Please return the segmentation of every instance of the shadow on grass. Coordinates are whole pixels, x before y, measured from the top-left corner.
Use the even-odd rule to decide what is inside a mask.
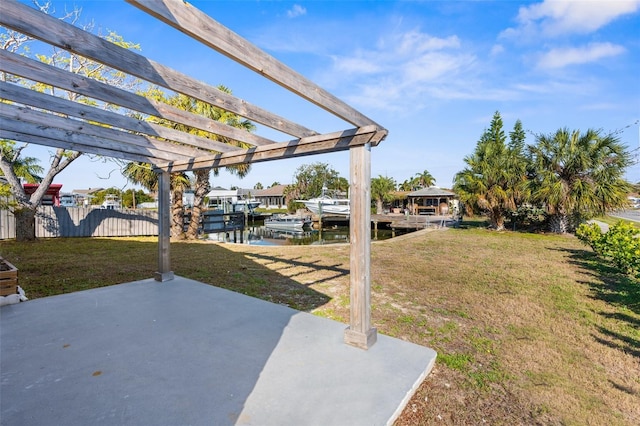
[[[634,338],[610,330],[604,327],[597,327],[602,336],[593,335],[594,339],[600,343],[612,348],[620,350],[637,358],[640,358],[640,341]]]
[[[74,292],[151,278],[157,269],[158,248],[157,241],[151,238],[54,238],[38,240],[34,243],[2,242],[2,254],[18,268],[20,284],[30,299]],[[171,265],[176,275],[268,301],[288,306],[301,311],[310,311],[329,302],[331,297],[314,290],[281,273],[274,271],[241,253],[235,252],[216,244],[204,244],[196,242],[171,242]],[[327,268],[333,276],[349,272],[338,268],[304,264],[311,268]]]
[[[263,254],[251,253],[249,257],[253,259],[260,259],[272,264],[283,264],[286,265],[276,270],[282,270],[288,268],[307,268],[322,272],[323,277],[314,280],[314,284],[330,281],[348,275],[350,271],[347,269],[340,267],[339,263],[332,265],[321,265],[318,261],[314,262],[306,262],[300,261],[301,257],[289,259],[285,259],[272,256],[268,256]],[[303,270],[294,274],[288,274],[288,277],[294,277],[307,273]]]
[[[560,248],[552,248],[549,250],[558,250],[569,254],[570,262],[580,267],[587,274],[594,278],[593,279],[579,282],[588,285],[593,291],[593,297],[618,307],[622,307],[630,310],[636,314],[640,315],[640,282],[619,272],[613,267],[602,262],[595,253],[587,250]],[[614,314],[624,316],[617,319],[630,322],[638,326],[638,320],[627,315],[621,314]]]
[[[465,229],[472,229],[477,228],[484,229],[488,227],[489,225],[488,221],[484,218],[472,217],[471,218],[467,217],[459,221],[456,228]]]
[[[604,263],[595,253],[586,250],[570,249],[551,249],[569,253],[570,262],[580,267],[584,272],[593,279],[578,282],[591,287],[593,298],[604,301],[613,306],[630,311],[640,316],[640,282],[619,272],[614,268]],[[597,326],[598,334],[592,333],[594,340],[608,347],[619,350],[640,359],[640,340],[602,326]],[[630,314],[619,312],[598,312],[603,317],[629,324],[633,330],[640,326],[640,319]]]

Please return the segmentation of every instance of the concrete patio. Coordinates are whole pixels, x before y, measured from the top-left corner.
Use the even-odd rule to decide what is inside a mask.
[[[173,281],[159,283],[152,279],[35,300],[2,307],[0,311],[1,423],[5,425],[25,425],[63,424],[68,426],[97,424],[126,425],[381,425],[393,422],[418,386],[433,367],[436,355],[433,350],[379,334],[378,342],[367,351],[343,344],[344,324],[176,276]]]

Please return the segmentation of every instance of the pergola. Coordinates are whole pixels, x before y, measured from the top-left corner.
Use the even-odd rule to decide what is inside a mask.
[[[4,81],[0,81],[0,138],[106,156],[123,160],[150,163],[159,176],[159,211],[158,269],[154,279],[163,282],[174,278],[170,265],[170,231],[169,179],[170,173],[267,161],[346,150],[350,151],[350,310],[350,323],[344,334],[345,343],[367,349],[376,342],[376,330],[370,325],[370,150],[387,136],[386,129],[228,29],[191,5],[180,0],[125,0],[130,4],[336,116],[353,126],[343,130],[322,134],[229,94],[134,52],[123,48],[14,0],[3,0],[0,4],[0,25],[134,76],[146,82],[205,102],[291,136],[291,140],[277,141],[244,131],[98,81],[54,67],[4,50],[0,50],[0,71],[35,81],[137,112],[151,119],[139,120],[127,115],[49,95]],[[154,123],[158,118],[219,135],[221,140],[200,137]],[[230,139],[248,144],[251,148],[245,149],[219,141]]]

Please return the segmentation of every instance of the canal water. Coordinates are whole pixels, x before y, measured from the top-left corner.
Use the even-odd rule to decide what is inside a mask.
[[[300,232],[284,231],[271,229],[264,226],[264,222],[256,220],[253,223],[250,219],[249,225],[242,233],[242,237],[239,230],[234,237],[233,232],[225,234],[208,234],[208,238],[217,241],[233,242],[254,245],[270,246],[277,245],[319,245],[324,244],[349,243],[349,226],[336,226],[326,227],[321,230],[311,229],[305,229]],[[389,229],[379,229],[377,232],[372,229],[371,240],[384,240],[392,237],[392,231]]]

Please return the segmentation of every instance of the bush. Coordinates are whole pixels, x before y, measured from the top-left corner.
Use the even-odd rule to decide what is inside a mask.
[[[608,232],[603,234],[597,224],[581,224],[576,231],[576,236],[582,241],[591,246],[595,253],[607,261],[611,263],[622,272],[634,277],[640,277],[640,231],[631,224],[631,223],[621,221],[610,227]]]
[[[537,230],[546,228],[547,215],[544,209],[535,206],[527,205],[521,205],[514,211],[512,210],[507,213],[507,217],[515,230],[516,226],[521,229]]]

